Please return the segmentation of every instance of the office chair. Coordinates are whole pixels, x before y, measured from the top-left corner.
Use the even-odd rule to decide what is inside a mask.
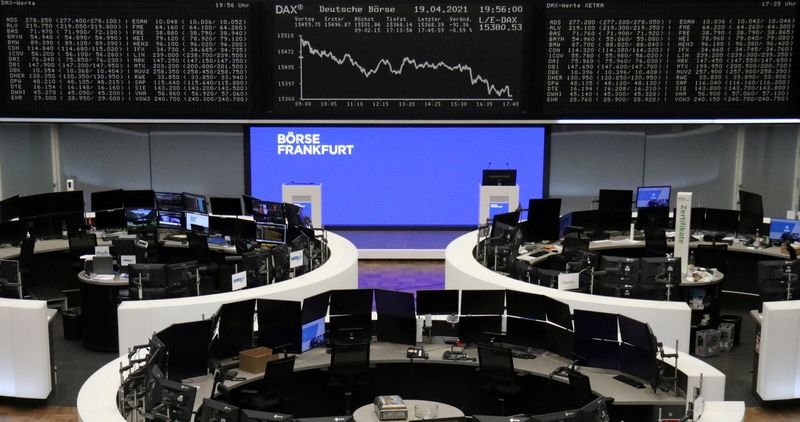
[[[666,233],[664,229],[645,229],[645,253],[650,256],[655,257],[665,257],[669,251],[667,245]]]
[[[282,411],[290,414],[289,405],[295,360],[296,356],[289,356],[283,358],[267,362],[263,379],[249,385],[245,388],[236,389],[232,391],[225,384],[219,384],[218,391],[224,397],[239,407],[264,411]]]
[[[568,374],[569,384],[569,396],[572,407],[577,408],[582,407],[593,400],[594,396],[592,392],[589,377],[575,370],[569,370]]]
[[[506,398],[518,397],[523,389],[516,379],[516,373],[514,369],[512,353],[509,348],[484,345],[479,345],[478,348],[480,374],[484,381],[480,386],[482,390],[486,391],[496,397],[499,403],[499,407],[500,415],[505,415],[505,402]]]
[[[350,415],[353,390],[359,387],[367,387],[370,385],[369,372],[369,365],[370,345],[369,341],[355,341],[353,342],[334,342],[332,346],[329,387],[334,390],[343,390],[345,398],[345,414]]]
[[[23,299],[23,285],[21,280],[18,261],[14,260],[0,260],[0,297],[16,299]]]
[[[197,260],[200,264],[199,270],[201,277],[201,289],[206,290],[216,290],[219,277],[220,265],[213,261],[208,245],[207,237],[190,231],[187,237],[190,253],[193,260]],[[214,288],[208,288],[212,286]]]
[[[694,251],[694,265],[698,267],[709,268],[715,268],[724,274],[726,269],[726,262],[727,244],[715,244],[713,245],[698,245]]]
[[[94,255],[97,244],[97,238],[94,234],[83,231],[72,231],[68,238],[70,261],[70,266],[72,274],[76,274],[83,269],[83,263],[80,256],[87,255]],[[70,278],[70,284],[68,284],[69,289],[62,292],[68,292],[73,293],[79,290],[80,284],[76,276]]]

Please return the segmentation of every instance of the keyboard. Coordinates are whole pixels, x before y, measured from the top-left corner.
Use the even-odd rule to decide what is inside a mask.
[[[532,257],[540,257],[546,255],[550,253],[550,251],[546,250],[541,250],[531,254]]]
[[[169,234],[171,235],[167,235],[164,239],[165,241],[186,242],[188,238],[188,236],[184,234]]]
[[[513,350],[512,353],[512,357],[516,358],[525,359],[535,359],[537,356],[533,353],[525,351]]]
[[[624,375],[621,374],[613,377],[614,379],[624,383],[638,389],[644,389],[645,385],[639,381]]]

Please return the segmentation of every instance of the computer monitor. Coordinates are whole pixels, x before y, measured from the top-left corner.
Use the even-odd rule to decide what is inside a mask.
[[[636,203],[636,208],[669,208],[670,202],[671,186],[645,186],[637,188]]]
[[[763,215],[752,214],[750,213],[740,212],[739,216],[739,220],[736,232],[740,234],[755,234],[757,233],[761,234],[761,230],[763,226]]]
[[[682,270],[680,257],[647,257],[640,260],[640,274],[639,279],[641,284],[669,284],[674,285],[682,283],[681,272]]]
[[[183,294],[188,295],[189,294],[194,295],[196,291],[197,275],[199,264],[197,260],[183,262],[170,264],[166,266],[166,275],[168,286],[172,289],[183,292]]]
[[[239,422],[240,409],[227,403],[206,398],[204,398],[201,407],[198,412],[200,415],[200,422]]]
[[[463,316],[459,318],[458,327],[458,335],[460,340],[465,343],[482,343],[488,340],[486,333],[501,333],[502,317],[498,315],[484,315],[482,316]]]
[[[211,210],[214,215],[226,215],[237,216],[242,215],[242,210],[241,199],[236,197],[211,197],[210,200]]]
[[[47,214],[49,211],[49,201],[48,194],[39,194],[37,195],[23,196],[19,198],[19,218],[23,218],[34,217]]]
[[[224,236],[234,236],[235,224],[236,219],[234,218],[222,217],[211,215],[208,218],[209,223],[208,228],[208,233]]]
[[[301,327],[301,354],[316,347],[325,346],[326,339],[325,326],[325,318],[324,317],[305,323]]]
[[[414,296],[412,293],[379,289],[375,289],[375,307],[377,315],[377,335],[378,341],[383,341],[395,343],[412,345],[416,344],[416,316],[414,306]]]
[[[249,195],[242,195],[243,215],[253,215],[254,208],[257,201],[259,199]]]
[[[23,234],[23,226],[21,221],[17,220],[15,221],[11,221],[0,223],[0,243],[7,244],[21,242]]]
[[[91,211],[97,211],[110,210],[123,208],[124,206],[123,189],[115,189],[117,190],[112,190],[96,192],[92,192],[90,196],[91,200]]]
[[[156,206],[159,210],[163,210],[184,211],[184,201],[182,193],[170,192],[155,192],[154,194],[155,196]]]
[[[639,273],[641,263],[639,258],[612,256],[602,256],[600,265],[600,269],[608,273],[602,279],[607,282],[634,286],[639,283],[640,277]]]
[[[187,211],[185,214],[185,224],[184,228],[187,230],[199,232],[204,233],[208,232],[209,226],[209,216],[206,214]]]
[[[132,209],[125,209],[126,225],[128,232],[141,232],[154,231],[156,227],[157,215],[157,210],[150,208],[136,208]]]
[[[570,330],[573,328],[572,315],[571,316],[569,305],[565,303],[549,297],[544,297],[545,309],[548,322]]]
[[[598,210],[585,210],[581,211],[574,211],[569,213],[570,217],[567,223],[568,226],[573,226],[582,228],[586,232],[596,232],[602,230],[601,223],[600,214]]]
[[[517,171],[516,169],[485,169],[482,173],[482,186],[512,186],[516,185]]]
[[[290,257],[291,249],[285,244],[280,244],[272,249],[272,265],[275,283],[289,279],[291,269],[290,266]]]
[[[775,301],[793,299],[797,299],[800,288],[800,279],[797,278],[800,274],[800,260],[763,260],[758,262],[757,267],[757,277],[760,293],[763,301]]]
[[[311,227],[311,222],[310,217],[304,212],[304,208],[296,204],[284,203],[284,212],[288,225],[292,226],[307,227]],[[310,207],[309,203],[305,205]]]
[[[233,230],[234,236],[240,239],[249,240],[256,240],[257,236],[257,224],[253,221],[241,219],[236,219],[233,224]]]
[[[585,337],[578,337],[576,333],[574,340],[574,357],[581,361],[582,365],[590,367],[617,370],[620,364],[620,345],[618,341],[614,340],[607,340]]]
[[[779,219],[771,218],[769,238],[775,241],[786,242],[784,241],[800,242],[800,220]]]
[[[633,201],[633,192],[630,190],[621,190],[601,189],[599,191],[598,206],[598,210],[602,211],[624,212],[631,213],[631,205]]]
[[[52,214],[65,213],[85,213],[83,191],[67,191],[65,192],[55,192],[48,195],[49,202],[48,213]]]
[[[250,299],[242,301],[222,304],[214,316],[212,325],[218,334],[212,341],[210,348],[211,352],[211,357],[218,360],[236,357],[240,351],[249,349],[253,347],[253,328],[256,299]]]
[[[558,220],[560,216],[561,202],[561,198],[551,198],[547,199],[530,199],[528,205],[528,220]]]
[[[691,218],[691,230],[704,230],[706,222],[706,208],[698,207],[693,207],[690,214]],[[675,214],[677,221],[677,210]]]
[[[343,289],[339,290],[330,290],[330,315],[368,315],[372,313],[373,293],[373,289]]]
[[[242,409],[241,414],[240,422],[294,422],[295,420],[292,415],[246,409]],[[327,418],[306,418],[302,420],[309,422],[314,419],[325,419],[325,421],[317,421],[320,422],[349,422],[353,419],[348,416],[338,418],[331,417]]]
[[[259,200],[254,198],[252,202],[253,206],[252,210],[253,216],[256,221],[266,223],[285,224],[286,222],[282,203]]]
[[[160,403],[150,411],[159,415],[167,420],[177,422],[191,422],[193,417],[193,411],[197,388],[189,385],[166,379],[158,380],[161,390],[161,396],[160,400],[155,400]]]
[[[703,230],[713,231],[727,233],[735,233],[738,229],[739,215],[739,211],[722,209],[706,208],[705,219],[703,227]]]
[[[620,314],[618,318],[620,334],[622,342],[643,350],[649,350],[655,352],[657,349],[657,343],[656,338],[653,334],[648,324],[643,322],[638,321]]]
[[[591,338],[618,341],[618,315],[614,314],[599,312],[576,309],[573,316],[575,337]]]
[[[543,321],[508,316],[506,319],[506,343],[514,345],[544,349],[546,344],[546,335],[547,323]]]
[[[197,213],[208,214],[208,209],[205,196],[201,194],[198,194],[183,192],[183,206],[186,211],[194,212]]]
[[[302,320],[301,303],[297,301],[266,299],[257,299],[258,345],[270,348],[275,351],[279,350],[292,353],[300,353],[301,349]]]
[[[351,315],[331,315],[329,318],[329,337],[332,342],[360,340],[368,341],[372,336],[372,320],[370,314]]]
[[[158,228],[171,229],[176,229],[180,230],[184,228],[184,213],[180,211],[174,211],[164,210],[158,209]]]
[[[460,315],[503,315],[505,306],[505,290],[461,290],[461,298]]]
[[[95,228],[98,230],[104,230],[121,229],[127,227],[126,212],[122,208],[117,210],[105,211],[99,211],[95,213]]]
[[[519,223],[520,215],[520,211],[513,211],[508,213],[498,214],[493,217],[492,222],[490,236],[493,237],[497,237],[511,232]]]
[[[418,315],[451,315],[458,314],[459,298],[459,290],[416,290],[416,311]]]
[[[165,352],[166,368],[165,374],[167,378],[176,381],[180,381],[184,379],[208,375],[208,346],[212,336],[212,321],[208,319],[204,320],[173,324],[156,334],[156,337],[162,341],[168,353]]]
[[[249,287],[260,286],[270,283],[270,269],[269,267],[271,254],[269,250],[263,249],[257,249],[252,251],[242,254],[242,267],[247,273],[247,283]]]
[[[572,359],[574,355],[574,334],[571,330],[552,324],[548,324],[546,327],[546,339],[545,348],[546,350],[564,357],[568,359]]]
[[[160,263],[138,263],[128,265],[128,278],[130,282],[136,281],[137,283],[141,283],[142,287],[159,288],[164,288],[168,287],[166,273],[166,264]]]
[[[505,301],[506,299],[506,315],[518,317],[546,321],[545,297],[541,295],[511,290],[506,290]]]
[[[286,242],[287,232],[287,226],[284,224],[272,223],[256,222],[256,241],[262,243],[279,244],[283,244]]]
[[[637,212],[636,224],[635,228],[638,230],[653,229],[671,229],[669,218],[669,208],[665,207],[649,207],[647,208],[639,208]],[[694,220],[692,220],[692,226],[694,226]]]
[[[534,242],[555,241],[559,239],[561,230],[560,221],[557,217],[556,219],[541,219],[529,220],[522,222],[517,225],[517,229],[521,237],[521,242]]]
[[[745,191],[740,189],[738,192],[739,194],[739,198],[740,212],[743,214],[750,214],[759,216],[763,218],[764,213],[763,210],[763,200],[761,195],[751,192]]]
[[[643,349],[624,343],[620,344],[619,369],[622,372],[639,378],[650,384],[654,390],[657,386],[659,368],[656,350],[651,350]]]
[[[0,201],[0,223],[3,223],[19,218],[19,197],[20,196],[16,195]]]
[[[151,190],[124,190],[122,195],[123,199],[124,207],[132,209],[141,208],[155,208],[155,193]]]

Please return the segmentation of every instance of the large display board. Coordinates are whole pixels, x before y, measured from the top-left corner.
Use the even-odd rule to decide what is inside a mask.
[[[711,0],[594,0],[470,0],[454,1],[414,0],[278,2],[274,0],[166,0],[155,2],[143,0],[3,0],[0,4],[0,117],[21,118],[49,117],[279,119],[344,118],[369,119],[501,119],[733,117],[800,117],[800,36],[797,1]]]
[[[306,126],[284,127],[250,127],[250,183],[252,195],[264,199],[281,198],[281,183],[316,183],[322,185],[323,221],[326,226],[473,226],[478,219],[479,189],[482,168],[518,168],[517,182],[520,187],[520,199],[541,198],[543,193],[545,160],[545,130],[541,127],[398,127],[357,126],[345,127],[312,127]]]

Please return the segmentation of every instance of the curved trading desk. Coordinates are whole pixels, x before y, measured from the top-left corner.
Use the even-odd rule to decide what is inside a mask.
[[[180,298],[136,301],[125,301],[118,308],[119,353],[122,357],[131,346],[146,343],[153,333],[161,330],[175,323],[194,321],[210,318],[222,304],[249,299],[263,298],[301,301],[305,298],[334,289],[358,289],[358,252],[353,244],[341,236],[328,232],[327,238],[330,255],[326,262],[312,271],[289,280],[264,286],[231,292],[200,296]]]
[[[93,374],[81,388],[77,403],[79,417],[82,422],[104,422],[125,421],[117,407],[117,391],[120,385],[119,367],[127,361],[127,357],[121,357],[109,363]],[[612,378],[619,372],[594,368],[582,368],[581,372],[589,376],[594,393],[614,398],[616,405],[624,406],[649,405],[684,405],[687,400],[682,397],[675,397],[673,393],[655,392],[650,389],[635,389]],[[678,370],[685,374],[690,382],[704,374],[704,395],[707,400],[724,400],[725,375],[701,361],[681,352],[678,361]],[[515,368],[518,372],[546,378],[558,367],[569,364],[571,360],[549,353],[545,353],[534,359],[514,359]],[[370,364],[410,365],[406,355],[407,345],[378,342],[371,344]],[[451,347],[440,342],[425,345],[430,356],[428,360],[414,360],[413,367],[420,368],[424,365],[448,365],[448,371],[453,371],[457,367],[469,369],[476,367],[478,363],[463,361],[447,361],[442,359],[442,353]],[[296,372],[327,368],[330,364],[330,357],[323,348],[317,348],[297,356],[295,367]],[[211,395],[213,376],[203,376],[186,382],[197,387],[195,408],[199,407],[203,399]],[[472,385],[446,384],[426,378],[418,381],[419,389],[425,388],[424,384],[429,384],[428,388],[446,388],[473,394],[479,390]],[[409,399],[437,399],[433,397],[414,396],[414,391],[393,391]],[[247,379],[244,383],[257,379],[259,375],[239,371],[239,376]],[[467,348],[466,352],[473,356],[478,356],[475,348]],[[566,380],[554,377],[555,381],[566,382]],[[410,366],[407,373],[415,371]],[[375,394],[385,394],[381,390]],[[353,402],[354,407],[361,404]]]

